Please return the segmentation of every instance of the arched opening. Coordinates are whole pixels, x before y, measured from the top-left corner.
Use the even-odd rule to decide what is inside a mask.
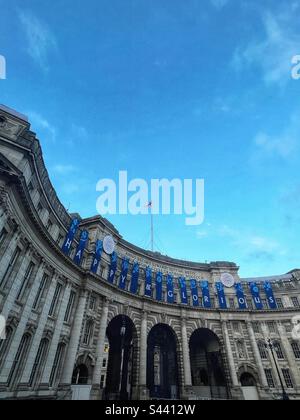
[[[242,388],[244,399],[250,401],[259,400],[259,394],[257,384],[259,383],[258,380],[257,376],[252,368],[247,366],[243,366],[239,371],[239,377]]]
[[[88,367],[84,364],[80,364],[82,365],[77,366],[74,371],[73,373],[72,382],[73,385],[88,385],[89,373]]]
[[[175,333],[168,325],[160,324],[152,328],[148,337],[147,364],[147,386],[150,392],[150,398],[176,399],[179,395],[178,365],[177,354],[177,342]]]
[[[257,386],[256,381],[253,375],[247,372],[246,372],[241,375],[240,380],[242,387],[255,387]]]
[[[207,329],[197,329],[192,335],[190,341],[190,357],[191,363],[192,383],[194,388],[194,392],[200,397],[211,398],[229,398],[228,390],[221,349],[220,339],[211,331]]]
[[[137,367],[133,362],[134,356],[137,352],[137,335],[135,327],[131,319],[126,316],[117,316],[109,323],[107,330],[107,336],[109,344],[109,350],[107,370],[106,381],[106,386],[104,392],[104,398],[110,400],[125,400],[132,399],[132,393],[137,375],[136,371]]]

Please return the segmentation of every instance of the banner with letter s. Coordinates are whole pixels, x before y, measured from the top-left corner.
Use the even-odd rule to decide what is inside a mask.
[[[181,303],[184,304],[188,304],[187,291],[186,283],[186,279],[184,277],[180,277],[179,279],[179,283],[181,298]]]
[[[101,240],[97,240],[95,248],[95,251],[91,266],[91,271],[92,273],[97,274],[98,269],[101,259],[103,248],[103,243]]]
[[[199,305],[199,301],[198,290],[197,281],[195,279],[191,279],[190,281],[191,291],[193,305],[194,307],[198,307]]]
[[[112,256],[111,254],[111,262],[108,279],[109,282],[112,283],[114,282],[115,275],[117,270],[117,264],[118,258],[116,252],[113,252]]]
[[[145,271],[145,296],[148,297],[152,297],[152,271],[151,267],[148,266]]]
[[[138,290],[138,286],[139,272],[139,265],[136,261],[133,266],[131,279],[130,292],[134,294],[136,294]]]
[[[71,246],[72,244],[77,231],[80,223],[78,219],[74,219],[71,223],[69,230],[64,243],[62,247],[62,250],[64,254],[69,255],[70,249],[71,251]]]
[[[201,285],[203,300],[203,307],[209,309],[211,308],[211,301],[209,287],[209,282],[207,281],[201,281]]]
[[[224,288],[223,284],[220,282],[216,282],[216,287],[219,303],[220,308],[223,309],[228,309],[227,304]]]
[[[129,259],[125,257],[122,262],[121,275],[120,273],[119,287],[120,289],[125,290],[126,286],[127,279],[129,267]]]
[[[167,277],[167,301],[169,304],[173,304],[174,302],[174,291],[173,276],[169,274]]]
[[[265,282],[264,284],[264,288],[268,301],[270,309],[278,309],[278,308],[275,297],[273,292],[272,285],[270,282]]]
[[[236,283],[235,286],[237,299],[238,301],[239,309],[245,310],[247,309],[247,305],[245,296],[242,284],[240,283]]]
[[[260,291],[258,286],[255,282],[251,282],[250,285],[250,289],[253,299],[255,306],[257,310],[262,310],[263,308],[263,304],[260,295]]]
[[[82,260],[84,251],[88,240],[89,235],[88,231],[84,230],[81,234],[79,243],[75,254],[74,259],[75,264],[80,265],[81,265]]]

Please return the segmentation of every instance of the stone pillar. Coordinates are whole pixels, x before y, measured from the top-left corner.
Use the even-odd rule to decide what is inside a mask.
[[[101,372],[103,361],[104,350],[106,335],[107,324],[109,307],[108,300],[104,298],[101,317],[99,335],[97,343],[96,354],[96,361],[94,369],[92,384],[91,399],[96,400],[100,399],[100,395],[101,389],[100,391]]]
[[[73,326],[71,333],[70,341],[68,347],[67,355],[65,361],[61,383],[64,386],[69,386],[72,381],[72,377],[76,361],[76,358],[80,341],[81,332],[87,300],[88,293],[86,289],[82,289],[80,295],[78,306],[77,308]]]
[[[192,386],[191,366],[190,359],[189,344],[188,346],[187,330],[186,319],[184,318],[183,317],[181,325],[182,345],[183,366],[184,370],[184,385],[187,389]]]
[[[233,387],[237,387],[236,388],[240,386],[236,370],[231,344],[226,321],[222,321],[222,330],[225,344],[226,352],[228,358],[229,364],[230,373],[233,386]]]
[[[140,400],[144,400],[148,398],[147,382],[147,318],[148,314],[147,311],[144,311],[142,317],[141,325],[140,342],[140,353],[139,376],[139,390]]]
[[[2,230],[6,223],[9,216],[9,214],[7,210],[3,210],[1,211],[0,220],[0,234]]]
[[[253,330],[252,323],[248,320],[247,325],[248,333],[250,338],[252,349],[254,354],[255,362],[259,372],[259,375],[261,384],[264,388],[268,388],[268,385],[264,369],[260,355],[255,335]]]
[[[287,358],[290,369],[290,373],[293,379],[294,384],[295,388],[300,388],[300,372],[296,361],[294,355],[292,348],[287,336],[286,331],[284,327],[281,323],[278,323],[278,328],[281,339],[282,345],[283,343],[283,348]]]

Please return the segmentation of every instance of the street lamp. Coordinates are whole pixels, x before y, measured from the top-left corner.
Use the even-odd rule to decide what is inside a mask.
[[[122,398],[123,390],[124,362],[125,345],[126,327],[126,321],[124,317],[122,319],[122,325],[120,330],[121,344],[121,357],[120,376],[120,380],[119,393],[120,399]]]
[[[285,390],[283,382],[281,375],[276,358],[274,352],[274,345],[271,340],[272,339],[268,339],[267,342],[268,343],[265,343],[266,348],[271,350],[271,352],[275,365],[280,382],[280,383],[282,390],[282,400],[287,401],[291,399],[289,397]]]

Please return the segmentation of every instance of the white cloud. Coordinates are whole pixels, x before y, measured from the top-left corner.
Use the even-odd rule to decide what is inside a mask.
[[[57,45],[55,37],[44,22],[40,21],[32,12],[23,10],[18,10],[18,16],[26,36],[27,45],[26,49],[31,58],[44,70],[48,70],[48,56],[49,52],[55,50]]]
[[[56,164],[53,168],[52,167],[53,172],[59,175],[66,175],[71,173],[77,170],[76,169],[73,165]]]
[[[235,51],[232,62],[237,71],[241,71],[248,66],[255,66],[261,69],[262,73],[263,79],[267,85],[276,83],[284,86],[291,78],[291,60],[293,56],[299,53],[300,37],[297,24],[297,15],[295,12],[299,7],[299,2],[295,2],[289,7],[284,5],[284,11],[275,13],[269,11],[261,13],[261,19],[263,26],[264,35],[261,39],[251,42],[245,47],[239,48]]]
[[[32,129],[37,132],[38,138],[41,134],[37,131],[43,131],[46,135],[49,140],[53,142],[55,142],[56,138],[56,129],[52,126],[48,120],[38,113],[37,113],[33,111],[30,111],[25,114],[29,116],[29,120],[32,126]]]

